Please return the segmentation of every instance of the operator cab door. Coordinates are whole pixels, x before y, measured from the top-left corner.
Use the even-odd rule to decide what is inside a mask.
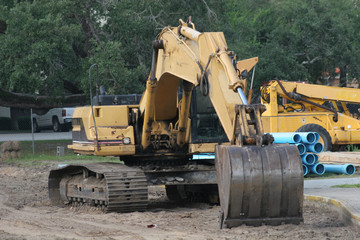
[[[199,85],[198,87],[194,88],[192,95],[191,108],[191,125],[192,143],[217,143],[228,142],[228,140],[215,110],[208,96],[202,96]]]

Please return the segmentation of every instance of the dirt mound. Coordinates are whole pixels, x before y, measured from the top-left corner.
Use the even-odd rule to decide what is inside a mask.
[[[20,145],[18,141],[9,141],[2,143],[0,147],[1,155],[1,160],[6,160],[14,158],[20,158],[21,156],[21,152]]]
[[[0,168],[0,174],[1,176],[12,177],[18,177],[23,178],[25,174],[25,170],[24,169],[12,166],[4,166]]]

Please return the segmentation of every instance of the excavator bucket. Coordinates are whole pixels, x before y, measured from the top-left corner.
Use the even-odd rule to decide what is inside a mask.
[[[303,176],[301,160],[298,151],[295,146],[287,145],[272,145],[263,147],[253,146],[246,146],[242,147],[234,145],[230,146],[218,145],[215,149],[217,177],[221,209],[219,218],[220,228],[229,228],[239,226],[243,224],[256,226],[264,224],[271,225],[279,225],[283,223],[287,223],[298,224],[304,220],[302,215],[303,197]]]

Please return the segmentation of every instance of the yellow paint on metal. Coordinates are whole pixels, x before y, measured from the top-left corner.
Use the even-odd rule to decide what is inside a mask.
[[[329,134],[334,145],[356,144],[360,144],[360,121],[353,117],[349,116],[349,112],[346,107],[343,101],[354,103],[360,103],[360,89],[334,87],[311,84],[283,81],[282,83],[287,92],[296,92],[305,98],[321,105],[328,101],[335,103],[339,101],[344,109],[344,113],[339,113],[337,122],[333,121],[334,113],[301,101],[297,101],[304,106],[290,103],[283,105],[278,102],[278,97],[290,100],[284,93],[276,81],[272,81],[268,86],[264,87],[261,91],[269,100],[269,103],[262,99],[262,103],[265,105],[267,110],[262,114],[262,120],[265,132],[294,132],[306,124],[317,124],[324,128]]]
[[[244,87],[245,80],[239,78],[227,51],[227,45],[223,32],[211,32],[201,33],[185,24],[180,27],[184,37],[180,37],[177,33],[179,28],[164,28],[158,38],[164,42],[164,49],[159,49],[156,71],[156,76],[157,82],[152,91],[148,86],[140,105],[140,112],[145,113],[144,122],[172,120],[176,114],[176,106],[175,98],[177,95],[176,91],[179,86],[180,78],[193,84],[196,86],[200,84],[199,80],[203,74],[207,77],[209,86],[209,96],[227,135],[230,139],[233,130],[234,106],[242,103],[238,95],[235,91],[237,87]],[[145,150],[150,144],[150,137],[152,130],[147,124],[143,127],[142,145]],[[254,63],[255,59],[248,62],[243,62],[248,67]],[[149,99],[150,94],[155,96],[153,101]],[[180,115],[178,119],[187,117]],[[150,110],[155,107],[154,113]],[[146,115],[148,111],[149,116]],[[239,66],[243,68],[241,64]]]
[[[186,81],[196,86],[200,85],[200,79],[205,77],[208,81],[209,91],[209,96],[227,136],[231,139],[233,132],[234,106],[243,103],[235,90],[239,87],[244,88],[246,80],[239,78],[233,64],[232,53],[228,51],[228,47],[223,32],[208,32],[202,33],[195,30],[194,25],[179,21],[182,25],[178,27],[165,27],[158,36],[157,40],[162,42],[164,47],[158,50],[156,69],[155,74],[156,80],[152,82],[149,77],[146,88],[139,105],[139,119],[143,120],[141,139],[139,143],[141,146],[140,151],[146,149],[157,140],[167,136],[170,145],[169,150],[189,143],[191,134],[190,121],[187,110],[181,108],[189,108],[189,103],[179,106],[178,91],[182,81]],[[130,126],[130,108],[126,106],[94,106],[98,140],[116,139],[115,135],[129,137],[134,144],[134,129],[125,127]],[[75,110],[74,117],[82,119],[84,132],[89,140],[94,140],[96,136],[90,108],[86,107]],[[196,152],[213,152],[215,143],[192,146],[188,148],[189,153]],[[257,61],[258,57],[236,63],[239,69],[250,71]],[[81,132],[80,125],[74,125],[75,132]],[[94,154],[105,154],[105,147]],[[112,126],[121,126],[122,128],[111,129]],[[117,151],[109,150],[113,154]],[[118,156],[125,153],[117,153]]]
[[[237,68],[240,72],[241,74],[245,69],[247,72],[251,72],[250,71],[258,62],[258,57],[256,57],[252,58],[243,60],[237,62]]]
[[[75,108],[73,115],[73,133],[85,134],[82,141],[73,142],[72,145],[67,146],[77,153],[84,153],[96,155],[112,156],[117,155],[128,155],[135,154],[135,142],[133,126],[129,126],[129,106],[125,105],[117,106],[93,106],[97,131],[98,141],[104,141],[109,143],[98,145],[101,147],[96,147],[96,139],[94,123],[92,115],[92,111],[90,106]],[[123,138],[130,138],[130,145],[119,144],[115,146],[105,146],[110,145],[111,141],[122,141]],[[133,107],[137,107],[135,104]]]

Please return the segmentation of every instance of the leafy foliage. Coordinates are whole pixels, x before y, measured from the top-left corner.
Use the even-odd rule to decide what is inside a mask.
[[[230,9],[237,1],[228,1],[228,7],[230,12],[228,20],[233,31],[232,35],[236,34],[241,37],[234,42],[232,38],[230,43],[242,56],[249,57],[249,53],[261,57],[257,72],[257,79],[265,82],[275,77],[295,81],[308,81],[314,83],[321,80],[322,73],[327,72],[334,75],[335,67],[343,68],[348,65],[353,77],[359,77],[359,45],[359,8],[359,1],[337,1],[315,0],[291,1],[292,0],[268,1],[242,1],[242,4],[237,4],[237,8]]]
[[[62,89],[58,87],[63,85],[62,80],[78,74],[79,62],[74,53],[71,43],[75,41],[80,35],[80,29],[78,25],[66,19],[68,8],[66,1],[24,1],[17,4],[9,10],[6,6],[2,6],[2,12],[6,18],[6,22],[7,26],[6,33],[0,36],[1,41],[0,52],[1,63],[0,74],[2,77],[0,85],[3,89],[17,92],[32,93],[43,93],[61,94]]]
[[[290,0],[269,1],[265,0],[202,0],[198,1],[184,0],[176,1],[154,0],[140,0],[135,2],[131,0],[49,0],[24,0],[20,1],[4,0],[0,4],[0,88],[8,91],[53,96],[59,96],[69,93],[89,93],[88,78],[88,67],[94,63],[98,63],[100,84],[105,85],[108,92],[113,94],[142,93],[151,64],[152,42],[163,27],[168,25],[177,26],[179,17],[185,19],[190,15],[199,31],[224,31],[230,49],[238,53],[241,59],[258,56],[260,60],[256,72],[255,92],[261,82],[271,81],[274,77],[295,81],[325,82],[321,73],[334,74],[335,67],[339,67],[343,74],[359,78],[360,68],[360,28],[359,1],[313,0],[294,1]]]

